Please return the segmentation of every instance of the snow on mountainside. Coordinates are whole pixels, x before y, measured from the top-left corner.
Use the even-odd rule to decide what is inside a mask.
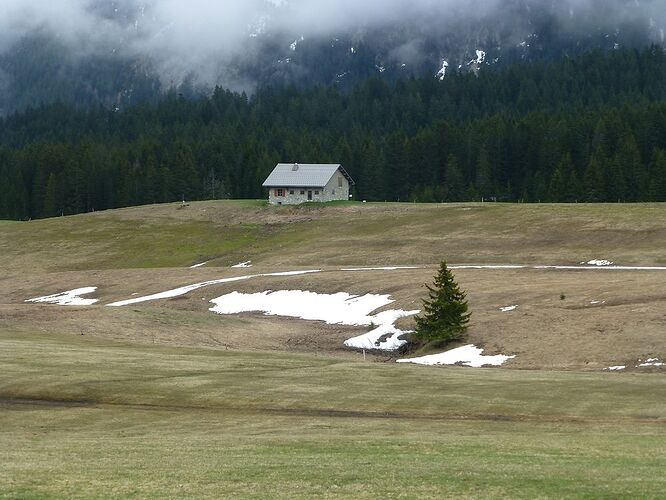
[[[373,12],[359,8],[338,19],[334,8],[312,2],[309,12],[303,0],[248,0],[246,10],[228,20],[222,7],[212,7],[202,0],[193,0],[191,9],[212,9],[208,16],[156,6],[173,4],[134,0],[92,1],[91,28],[62,34],[59,27],[41,23],[4,48],[0,36],[0,115],[40,102],[59,100],[87,105],[100,103],[117,109],[154,97],[171,87],[188,96],[218,86],[251,92],[259,84],[293,85],[336,84],[345,89],[373,75],[390,80],[404,77],[429,75],[442,80],[455,71],[478,73],[485,68],[525,60],[553,59],[595,48],[606,50],[664,42],[664,30],[658,7],[666,7],[666,0],[639,2],[635,0],[488,0],[478,11],[452,14],[441,6],[462,6],[461,0],[446,0],[436,7],[425,1],[416,0],[412,15],[363,17]],[[343,2],[349,9],[358,3]],[[348,20],[353,13],[358,19]]]

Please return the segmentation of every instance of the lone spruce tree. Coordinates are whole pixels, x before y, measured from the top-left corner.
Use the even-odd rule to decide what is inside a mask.
[[[460,338],[465,331],[471,315],[468,311],[468,305],[465,292],[461,291],[446,263],[443,261],[434,282],[434,286],[426,285],[429,291],[429,299],[424,299],[424,313],[416,317],[416,330],[415,337],[419,340],[425,342],[448,340],[454,340]]]

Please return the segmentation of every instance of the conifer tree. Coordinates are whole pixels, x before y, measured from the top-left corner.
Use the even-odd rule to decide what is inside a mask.
[[[651,169],[650,192],[650,200],[653,201],[662,202],[666,201],[666,151],[659,149],[655,151],[652,169]]]
[[[486,149],[485,145],[482,145],[479,154],[476,167],[476,186],[481,197],[488,198],[493,195],[492,177],[492,173],[490,161],[487,149]]]
[[[434,282],[434,286],[426,285],[429,292],[429,298],[423,300],[424,310],[423,314],[416,317],[416,330],[415,337],[419,340],[426,342],[442,340],[454,340],[460,338],[466,330],[470,317],[465,292],[460,289],[452,273],[448,268],[446,262],[443,261]]]
[[[48,217],[52,217],[57,215],[58,208],[57,183],[55,174],[51,173],[48,178],[46,186],[45,191],[43,206],[43,216]]]
[[[598,160],[594,155],[590,161],[587,169],[584,175],[583,182],[584,200],[588,202],[597,202],[604,201],[605,197],[605,181],[602,169]]]
[[[447,162],[444,179],[445,181],[445,201],[454,202],[463,201],[464,195],[464,178],[459,166],[458,158],[454,155],[450,155]]]

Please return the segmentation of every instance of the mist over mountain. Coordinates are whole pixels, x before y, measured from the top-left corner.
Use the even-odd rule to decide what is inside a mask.
[[[227,2],[158,0],[69,0],[49,1],[4,0],[0,6],[0,115],[33,105],[60,100],[86,106],[98,104],[118,109],[156,97],[172,89],[187,95],[207,92],[215,86],[252,93],[257,86],[294,84],[300,86],[334,83],[345,89],[373,75],[392,80],[413,75],[443,78],[452,71],[481,71],[516,61],[571,56],[595,48],[606,50],[663,42],[666,19],[666,0],[483,0],[472,5],[462,0],[377,0],[328,2],[321,0],[231,0]]]

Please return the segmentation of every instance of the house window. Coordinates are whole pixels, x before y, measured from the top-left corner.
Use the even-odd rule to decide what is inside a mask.
[[[317,195],[319,195],[319,191],[317,190],[315,190],[314,194]]]
[[[275,190],[275,196],[278,197],[284,197],[285,193],[285,190],[281,188]]]
[[[338,177],[338,187],[341,188],[343,187],[343,179],[340,175],[340,177]]]
[[[335,195],[336,194],[336,190],[334,189],[332,189],[332,195]]]
[[[294,190],[290,190],[289,193],[290,195],[294,195]]]
[[[305,190],[300,190],[300,195],[305,195]]]

